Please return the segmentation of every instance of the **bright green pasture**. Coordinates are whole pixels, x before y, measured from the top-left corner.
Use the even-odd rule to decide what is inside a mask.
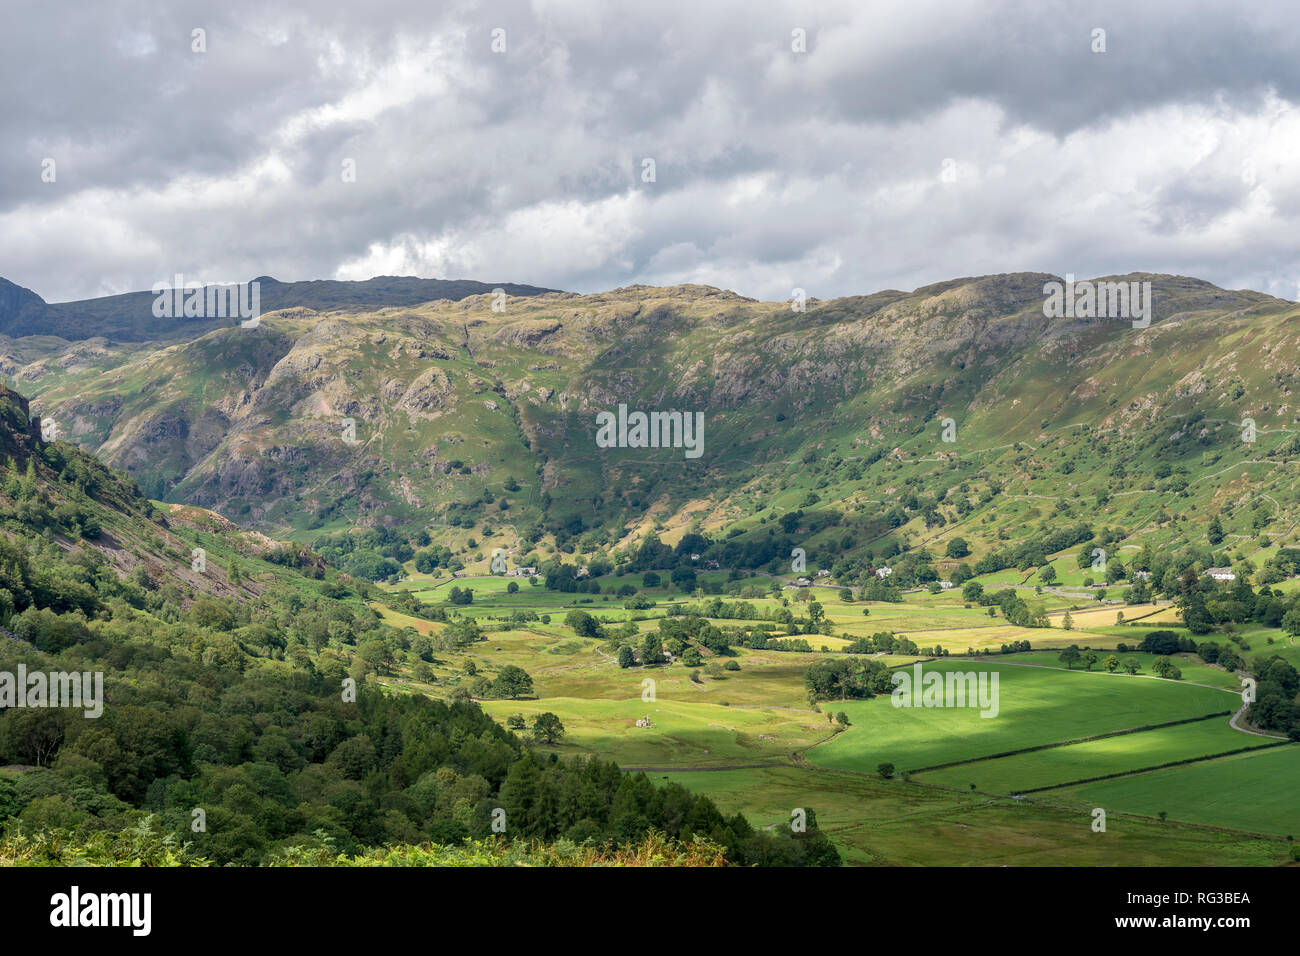
[[[822,767],[872,773],[881,762],[891,762],[900,771],[977,758],[1013,750],[1234,709],[1240,699],[1222,691],[1170,681],[969,661],[950,660],[923,666],[943,671],[992,671],[999,675],[998,716],[984,719],[977,708],[895,708],[887,695],[864,701],[826,702],[823,709],[846,712],[853,725],[843,734],[808,753],[809,760]]]
[[[1153,817],[1165,811],[1171,819],[1213,826],[1234,828],[1246,831],[1300,836],[1300,747],[1289,745],[1055,791],[1042,795],[1053,800],[1074,801],[1096,807]]]
[[[794,808],[811,808],[848,865],[1032,866],[1276,865],[1287,858],[1287,844],[1208,829],[1137,819],[1112,822],[1107,834],[1092,833],[1090,807],[1060,808],[1031,798],[1018,802],[1007,799],[990,800],[987,794],[951,791],[893,780],[831,773],[797,767],[675,772],[653,776],[657,783],[669,778],[713,799],[724,813],[742,812],[755,827],[788,826]]]
[[[1222,669],[1206,664],[1191,654],[1176,654],[1172,658],[1182,674],[1182,681],[1186,683],[1200,683],[1238,692],[1242,685],[1239,677]],[[1049,651],[998,655],[993,659],[998,662],[1031,664],[1047,668],[1065,670],[1067,666],[1059,660],[1059,651],[1054,649]],[[1158,655],[1135,652],[1120,652],[1095,648],[1100,660],[1092,666],[1092,672],[1105,672],[1102,663],[1112,652],[1122,662],[1132,659],[1138,661],[1140,668],[1138,675],[1153,676],[1152,666]],[[1072,669],[1076,671],[1083,670],[1083,665],[1075,664]],[[1080,640],[1080,647],[1087,645],[1088,640]],[[1115,672],[1117,676],[1125,674],[1122,669]]]
[[[921,782],[954,787],[968,787],[973,783],[978,790],[1000,793],[1019,793],[1027,790],[1064,784],[1109,774],[1130,772],[1171,762],[1227,752],[1239,748],[1269,744],[1270,740],[1236,731],[1229,726],[1227,716],[1185,724],[965,764],[918,775],[915,779]]]

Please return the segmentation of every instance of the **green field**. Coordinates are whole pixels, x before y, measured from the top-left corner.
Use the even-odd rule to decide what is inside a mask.
[[[1054,801],[1070,801],[1152,817],[1165,811],[1171,819],[1209,826],[1233,828],[1248,832],[1288,836],[1300,834],[1300,746],[1282,746],[1274,748],[1051,792],[1050,798]]]
[[[845,710],[853,725],[837,738],[809,752],[808,757],[815,765],[834,769],[873,773],[880,762],[892,762],[898,770],[912,770],[1011,751],[1233,709],[1237,699],[1221,691],[1163,680],[966,661],[946,661],[924,666],[941,671],[986,671],[999,674],[999,710],[997,716],[985,719],[976,708],[895,708],[889,698],[826,704],[828,709]]]
[[[1018,793],[1037,788],[1056,786],[1110,774],[1131,772],[1176,761],[1222,753],[1245,747],[1268,745],[1272,740],[1244,734],[1231,728],[1226,717],[1211,719],[987,760],[977,761],[917,775],[918,782],[954,787],[974,787],[979,790],[1000,793]]]
[[[518,700],[483,699],[480,706],[498,720],[554,712],[566,728],[562,741],[541,748],[561,756],[596,755],[710,795],[725,812],[742,811],[756,826],[785,827],[795,807],[811,808],[848,863],[863,865],[1139,865],[1276,864],[1288,858],[1285,842],[1212,827],[1282,835],[1281,813],[1266,801],[1259,823],[1249,808],[1228,814],[1206,786],[1204,800],[1180,816],[1164,794],[1148,795],[1141,785],[1201,768],[1228,788],[1240,765],[1215,755],[1274,742],[1232,729],[1225,715],[1125,734],[1137,728],[1233,712],[1241,706],[1239,677],[1187,654],[1174,655],[1184,679],[1172,682],[1152,676],[1155,655],[1127,651],[1116,656],[1139,665],[1138,675],[1066,666],[1057,657],[1064,646],[1092,647],[1103,661],[1120,642],[1135,646],[1152,626],[1115,622],[1115,614],[1151,615],[1153,606],[1102,605],[1056,595],[1023,593],[1048,607],[1052,627],[1018,627],[951,592],[908,594],[901,603],[844,601],[833,587],[772,595],[762,577],[763,594],[744,598],[763,614],[806,611],[808,598],[819,601],[835,634],[805,634],[811,653],[735,647],[723,657],[701,648],[705,664],[733,660],[740,669],[720,672],[676,663],[622,668],[616,663],[620,640],[636,645],[675,604],[702,599],[668,588],[641,589],[639,574],[599,578],[603,594],[562,593],[521,582],[515,595],[501,577],[457,577],[455,585],[476,592],[472,606],[447,604],[451,580],[417,575],[397,586],[486,627],[484,641],[434,657],[428,682],[412,681],[409,670],[383,679],[395,689],[449,696],[513,664],[533,677],[534,695]],[[925,670],[997,673],[998,716],[982,719],[977,708],[894,708],[887,694],[866,700],[808,702],[802,675],[813,661],[840,658],[846,640],[888,630],[920,645]],[[586,610],[614,631],[635,626],[634,637],[580,638],[563,621],[571,608]],[[1090,831],[1092,786],[1125,785],[1105,805],[1118,816],[1104,836]],[[1250,650],[1300,654],[1276,629],[1255,628],[1241,634]],[[387,623],[436,638],[447,626],[374,604]],[[631,611],[610,592],[628,582],[656,604]],[[505,618],[522,609],[551,619],[509,626]],[[1200,757],[1208,760],[1159,773],[1142,772],[1151,767]],[[885,666],[909,668],[916,656],[877,656]],[[1103,784],[1075,787],[1075,781],[1110,774],[1131,774]],[[1027,640],[1035,650],[1001,655],[1000,646]],[[909,774],[884,780],[876,769],[884,761]],[[1073,630],[1062,628],[1063,610],[1073,602]],[[953,655],[929,661],[936,644]],[[654,700],[641,699],[647,681],[653,681]],[[851,722],[844,730],[832,718],[842,711]],[[724,630],[741,622],[709,619]],[[1161,809],[1169,810],[1170,821],[1151,820]],[[995,757],[1034,746],[1044,749]],[[985,656],[965,657],[967,647]]]
[[[732,765],[786,760],[790,751],[810,746],[832,733],[828,722],[822,715],[761,708],[724,707],[714,704],[659,700],[648,703],[637,698],[615,701],[569,698],[548,698],[543,701],[485,701],[484,710],[503,721],[512,713],[523,713],[530,723],[533,715],[542,711],[556,712],[566,727],[566,737],[554,750],[560,754],[593,753],[616,760],[623,767],[661,766],[666,767]],[[635,727],[636,720],[649,716],[652,727]]]
[[[904,783],[790,767],[729,771],[676,772],[654,775],[658,782],[668,778],[714,799],[724,812],[742,811],[753,826],[788,826],[794,808],[810,808],[850,865],[1033,866],[1276,865],[1288,858],[1285,842],[1142,819],[1114,821],[1105,835],[1092,832],[1090,808],[1058,807],[1033,799],[1015,801]]]
[[[1242,685],[1239,677],[1220,668],[1206,664],[1191,654],[1178,654],[1171,657],[1182,673],[1182,682],[1192,684],[1204,684],[1236,692],[1240,691]],[[1067,671],[1066,665],[1059,660],[1057,650],[1001,655],[991,658],[993,662],[1020,663]],[[1136,676],[1153,677],[1152,665],[1158,655],[1130,651],[1122,653],[1107,651],[1098,653],[1103,661],[1110,653],[1115,653],[1121,662],[1132,659],[1139,663],[1140,669]],[[1100,661],[1092,666],[1091,673],[1105,673]],[[1081,664],[1076,664],[1069,670],[1080,671],[1085,670]],[[1087,642],[1080,641],[1082,647]],[[1125,673],[1121,669],[1117,674]]]

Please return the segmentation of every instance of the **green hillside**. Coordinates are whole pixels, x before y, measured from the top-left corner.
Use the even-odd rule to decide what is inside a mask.
[[[12,339],[4,366],[69,439],[134,476],[150,497],[208,507],[247,527],[361,553],[351,568],[374,579],[395,573],[376,553],[402,564],[419,547],[446,548],[442,563],[485,570],[494,548],[525,566],[570,552],[589,559],[638,545],[650,530],[672,544],[686,533],[704,533],[710,558],[775,571],[790,555],[786,541],[771,542],[775,519],[816,566],[869,569],[901,553],[964,554],[1026,571],[1061,549],[1093,540],[1124,563],[1137,552],[1197,547],[1210,563],[1263,562],[1278,544],[1294,542],[1300,506],[1293,467],[1299,439],[1292,405],[1296,304],[1251,292],[1229,292],[1187,277],[1134,275],[1152,281],[1156,322],[1144,330],[1115,319],[1046,319],[1042,274],[1017,274],[950,281],[923,289],[809,303],[805,313],[706,287],[634,287],[586,296],[559,293],[507,298],[500,312],[492,295],[367,311],[297,308],[267,315],[257,329],[224,328],[162,346]],[[623,404],[630,410],[698,412],[705,428],[699,458],[680,448],[598,448],[596,415]],[[1068,562],[1058,567],[1061,584],[1081,584],[1084,576]],[[1036,536],[1045,542],[1030,554],[997,554]]]
[[[1285,768],[1300,732],[1300,500],[1293,388],[1296,304],[1181,277],[1150,276],[1156,316],[1148,329],[1113,319],[1047,319],[1043,275],[1018,273],[809,304],[806,312],[701,286],[625,288],[596,294],[473,295],[374,308],[323,298],[266,314],[256,328],[222,327],[143,342],[34,336],[0,340],[0,369],[27,394],[1,394],[0,550],[0,667],[102,666],[112,701],[102,723],[12,709],[0,716],[0,816],[64,843],[10,844],[16,862],[77,846],[104,862],[133,859],[129,834],[155,834],[185,862],[378,862],[389,844],[398,863],[482,861],[500,810],[509,840],[530,840],[546,863],[663,840],[688,863],[696,840],[737,864],[1280,863],[1289,859],[1287,812],[1270,790],[1259,812],[1194,798],[1183,778],[1225,794],[1261,766]],[[918,662],[941,672],[999,674],[1002,697],[994,720],[968,709],[890,707],[890,676]],[[662,447],[610,447],[620,413],[678,412],[703,428]],[[1092,793],[1106,795],[1111,830],[1089,830]]]

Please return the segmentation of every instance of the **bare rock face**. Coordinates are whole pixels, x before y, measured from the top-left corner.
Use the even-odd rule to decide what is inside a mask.
[[[419,375],[406,390],[397,404],[398,409],[406,412],[413,420],[423,417],[432,419],[455,405],[455,391],[449,378],[443,370],[432,365]]]
[[[537,319],[512,323],[499,330],[493,338],[498,342],[510,345],[534,346],[563,328],[562,322],[554,319]]]
[[[40,439],[40,430],[39,421],[33,420],[28,399],[16,392],[0,384],[0,452],[23,459],[37,450]]]

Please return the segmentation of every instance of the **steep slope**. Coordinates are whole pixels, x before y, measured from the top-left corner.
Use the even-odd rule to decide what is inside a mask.
[[[0,571],[0,615],[38,603],[40,589],[51,589],[49,579],[65,572],[98,589],[99,594],[72,586],[69,591],[85,599],[75,605],[89,613],[101,598],[119,588],[133,600],[144,601],[146,592],[166,587],[180,606],[201,595],[249,599],[261,594],[271,579],[291,574],[285,567],[302,569],[320,578],[324,563],[309,551],[238,527],[215,513],[176,504],[157,509],[133,482],[66,441],[46,442],[24,396],[0,386],[0,537],[41,550]]]
[[[17,369],[65,433],[135,475],[150,495],[204,506],[269,532],[387,527],[409,540],[450,545],[470,563],[500,546],[522,560],[533,547],[574,546],[585,553],[636,540],[654,528],[674,539],[689,530],[762,538],[766,519],[801,510],[832,512],[816,545],[831,552],[893,551],[964,536],[978,557],[1015,536],[1084,519],[1116,525],[1126,547],[1191,541],[1197,533],[1182,522],[1222,512],[1240,542],[1289,531],[1300,517],[1295,481],[1296,304],[1250,291],[1231,292],[1191,278],[1137,274],[1110,279],[1152,283],[1155,323],[1142,329],[1121,318],[1046,318],[1043,273],[956,279],[916,290],[808,303],[806,312],[702,286],[624,288],[587,296],[559,293],[509,298],[499,313],[490,294],[369,312],[290,309],[266,316],[258,329],[220,328],[187,342],[98,357],[69,353]],[[631,410],[702,413],[704,452],[691,458],[680,448],[601,448],[596,443],[596,415],[624,404]]]

